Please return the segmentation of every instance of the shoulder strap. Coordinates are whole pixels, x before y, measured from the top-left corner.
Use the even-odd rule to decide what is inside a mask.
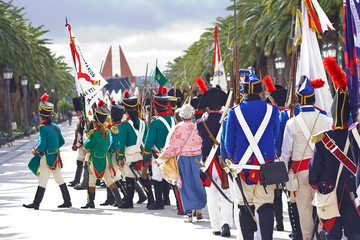
[[[210,131],[206,123],[205,124],[205,120],[206,119],[202,118],[202,121],[205,128],[208,133],[210,138],[211,138],[214,143],[215,144],[219,146],[220,145],[219,142],[218,142]]]
[[[307,144],[311,147],[312,151],[314,151],[315,144],[311,142],[310,143],[311,135],[312,135],[320,113],[318,111],[317,117],[313,126],[311,133],[307,126],[300,113],[295,119],[299,126],[306,140],[307,140]]]
[[[260,164],[265,164],[265,162],[262,154],[258,145],[258,143],[260,140],[270,120],[272,113],[273,107],[267,104],[267,109],[264,117],[254,137],[241,111],[240,106],[236,107],[235,109],[235,113],[239,122],[240,125],[249,143],[249,146],[242,158],[240,162],[245,165],[253,152]]]
[[[59,135],[59,130],[52,124],[48,125]]]
[[[164,120],[166,119],[161,116],[159,116],[158,119],[164,124],[168,131],[169,133],[171,128],[170,126],[166,120]]]
[[[359,133],[357,129],[357,127],[355,127],[351,129],[351,131],[358,146],[360,149],[360,137]]]

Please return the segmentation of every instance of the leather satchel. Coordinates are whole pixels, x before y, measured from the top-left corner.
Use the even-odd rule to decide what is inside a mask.
[[[266,186],[269,185],[275,184],[286,183],[289,179],[285,164],[283,161],[276,161],[269,163],[260,165],[260,176],[259,176],[262,181],[262,185]]]

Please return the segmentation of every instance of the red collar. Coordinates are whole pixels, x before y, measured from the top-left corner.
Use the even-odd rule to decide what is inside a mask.
[[[130,115],[126,120],[122,121],[122,123],[128,122],[131,118],[130,119]],[[121,121],[120,122],[121,124]]]
[[[340,129],[348,129],[348,123],[344,123],[343,127]],[[334,129],[335,125],[334,127],[334,123],[333,122],[331,128]]]
[[[155,116],[163,116],[168,115],[170,114],[166,111],[159,113]]]
[[[202,110],[199,110],[195,111],[195,114],[202,114],[204,112]]]
[[[114,123],[113,126],[116,125],[122,124],[121,123],[121,121],[118,121]]]

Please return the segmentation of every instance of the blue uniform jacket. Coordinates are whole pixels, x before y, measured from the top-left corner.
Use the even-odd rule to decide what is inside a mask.
[[[234,108],[229,110],[225,139],[225,145],[227,153],[232,159],[235,164],[238,164],[249,145],[249,143],[237,119]],[[235,107],[240,107],[246,121],[253,135],[255,134],[261,123],[266,113],[267,103],[261,99],[259,95],[251,95],[253,94],[245,96],[245,101]],[[278,107],[272,105],[273,109],[272,114],[269,122],[258,144],[261,152],[264,158],[265,162],[272,162],[276,157],[275,153],[274,140],[278,130],[279,118]],[[259,171],[255,170],[244,169],[242,172],[244,180],[249,184],[257,184]],[[248,165],[258,165],[255,161],[254,152],[247,163]]]

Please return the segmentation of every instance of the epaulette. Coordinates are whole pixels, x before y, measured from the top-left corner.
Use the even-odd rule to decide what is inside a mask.
[[[43,124],[40,124],[38,127],[39,130],[41,128],[46,125]]]
[[[324,137],[324,133],[328,132],[330,130],[325,130],[327,131],[323,131],[318,133],[311,136],[311,142],[314,143],[320,142]]]
[[[94,133],[95,129],[91,129],[88,134],[88,138]]]
[[[156,119],[160,116],[153,116],[152,119]]]
[[[118,126],[119,125],[115,125],[111,127],[111,132],[114,134],[118,134],[119,133]]]
[[[351,124],[348,129],[350,131],[355,128],[356,128],[359,123],[360,122],[356,122],[352,124]]]

